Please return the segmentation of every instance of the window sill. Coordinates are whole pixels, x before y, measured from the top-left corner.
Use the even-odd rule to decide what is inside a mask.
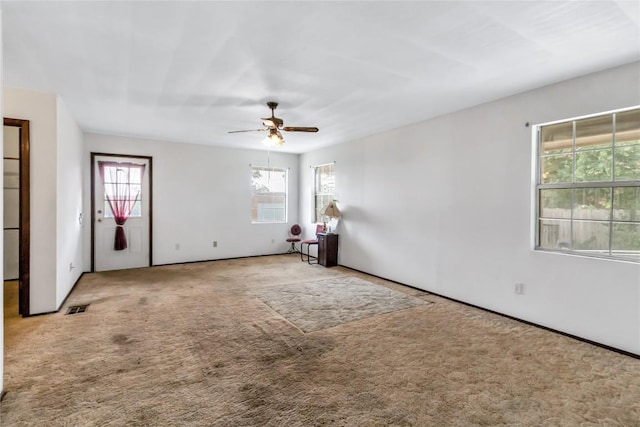
[[[623,257],[611,255],[611,256],[599,254],[591,254],[587,252],[578,252],[562,250],[547,249],[543,248],[536,247],[533,252],[537,252],[570,256],[593,259],[601,260],[606,261],[611,261],[628,263],[637,265],[640,264],[640,258],[636,259],[628,257]]]

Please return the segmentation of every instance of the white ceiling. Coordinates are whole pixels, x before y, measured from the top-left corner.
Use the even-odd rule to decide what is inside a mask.
[[[60,94],[84,131],[241,148],[260,148],[264,133],[227,134],[231,130],[261,128],[260,118],[270,115],[265,103],[271,99],[281,103],[276,113],[289,126],[318,126],[318,134],[284,133],[286,144],[279,150],[300,153],[365,136],[595,71],[640,60],[640,1],[422,2],[381,1],[331,2],[302,1],[210,2],[163,1],[75,2],[68,1],[28,2],[1,1],[5,85]]]

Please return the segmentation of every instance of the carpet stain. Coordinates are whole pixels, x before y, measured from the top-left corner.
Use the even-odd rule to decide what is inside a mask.
[[[121,345],[130,344],[132,341],[129,340],[129,337],[123,334],[117,334],[112,337],[112,342],[115,344]]]
[[[240,400],[250,409],[260,407],[266,405],[270,400],[271,389],[265,386],[261,386],[254,383],[249,383],[241,386],[239,391],[240,391],[244,398]]]

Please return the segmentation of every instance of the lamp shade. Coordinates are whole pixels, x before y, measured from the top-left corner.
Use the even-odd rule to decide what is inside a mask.
[[[331,218],[339,218],[341,217],[341,213],[333,201],[331,201],[327,205],[322,212],[322,214]]]
[[[273,128],[269,130],[269,135],[263,140],[263,144],[269,147],[274,146],[280,146],[284,144],[284,141],[282,135],[277,129]]]

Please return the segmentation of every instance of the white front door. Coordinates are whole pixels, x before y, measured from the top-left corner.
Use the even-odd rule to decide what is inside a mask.
[[[93,158],[94,188],[93,213],[94,271],[102,271],[146,267],[150,266],[150,188],[151,158],[121,157],[95,154]]]

